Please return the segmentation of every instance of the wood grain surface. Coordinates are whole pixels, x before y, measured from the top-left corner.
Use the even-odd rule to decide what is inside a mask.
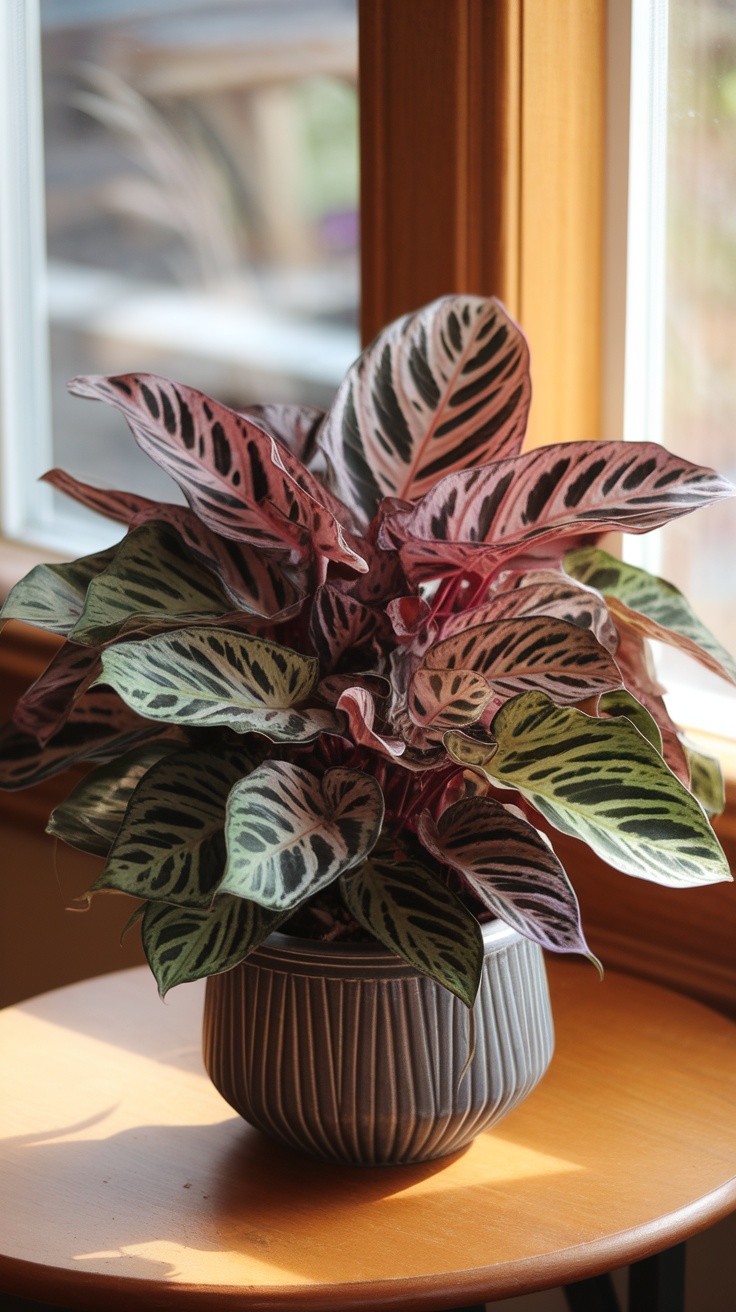
[[[591,967],[554,960],[549,964],[559,1044],[550,1072],[526,1103],[460,1155],[418,1167],[363,1169],[315,1163],[271,1144],[232,1114],[204,1076],[198,1051],[202,989],[188,985],[160,1004],[147,971],[131,970],[45,995],[0,1014],[0,1042],[4,1056],[0,1088],[0,1290],[86,1309],[314,1309],[435,1309],[552,1286],[628,1262],[676,1242],[729,1212],[736,1202],[736,1026],[697,1004],[626,976],[608,975],[600,985]]]

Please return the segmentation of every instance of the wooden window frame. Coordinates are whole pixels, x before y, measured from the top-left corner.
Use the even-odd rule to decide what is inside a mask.
[[[527,332],[532,352],[534,392],[529,442],[601,437],[606,14],[606,0],[360,0],[363,336],[367,342],[384,323],[442,294],[461,291],[499,295]],[[578,891],[589,941],[604,962],[679,988],[725,1010],[736,1011],[736,896],[727,884],[680,893],[612,872],[574,840],[555,834],[555,846]],[[50,641],[12,624],[0,648],[0,671],[6,702],[42,669],[50,654]],[[21,794],[0,794],[0,822],[17,827],[22,822],[42,831],[51,805],[70,789],[69,776]],[[736,787],[730,786],[726,813],[716,825],[732,866],[736,863]]]

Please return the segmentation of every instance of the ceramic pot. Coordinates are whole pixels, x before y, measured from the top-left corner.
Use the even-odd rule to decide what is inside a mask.
[[[553,1052],[553,1029],[542,950],[501,922],[484,926],[485,956],[481,985],[474,1009],[475,1051],[466,1074],[460,1078],[469,1053],[470,1031],[468,1010],[453,996],[379,945],[321,943],[275,934],[238,967],[207,980],[204,1027],[204,1057],[208,1073],[221,1094],[248,1122],[287,1145],[322,1159],[359,1164],[411,1163],[436,1158],[461,1149],[525,1098],[544,1074]]]

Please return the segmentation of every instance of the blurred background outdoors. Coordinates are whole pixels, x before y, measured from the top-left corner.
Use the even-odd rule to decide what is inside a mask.
[[[357,0],[41,0],[49,309],[55,463],[92,482],[175,498],[176,486],[142,454],[113,410],[69,398],[64,384],[77,373],[157,372],[203,390],[230,405],[293,400],[325,406],[358,349]]]

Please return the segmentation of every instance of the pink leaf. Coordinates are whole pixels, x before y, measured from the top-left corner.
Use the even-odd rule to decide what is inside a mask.
[[[371,748],[392,759],[403,754],[405,750],[405,744],[401,738],[381,735],[374,730],[375,716],[375,704],[371,693],[363,687],[357,686],[346,689],[341,695],[337,703],[337,709],[344,712],[347,716],[351,736],[358,745]]]
[[[546,615],[568,621],[592,632],[603,646],[612,653],[617,649],[618,635],[605,603],[597,591],[572,583],[563,576],[549,572],[539,571],[528,576],[525,584],[511,590],[491,593],[486,603],[473,609],[452,614],[443,623],[440,637],[445,638],[489,622],[516,616]]]
[[[35,737],[43,745],[59,731],[67,720],[76,700],[95,677],[99,666],[99,650],[94,647],[85,647],[73,642],[65,642],[41,675],[17,702],[12,719],[17,728]]]

